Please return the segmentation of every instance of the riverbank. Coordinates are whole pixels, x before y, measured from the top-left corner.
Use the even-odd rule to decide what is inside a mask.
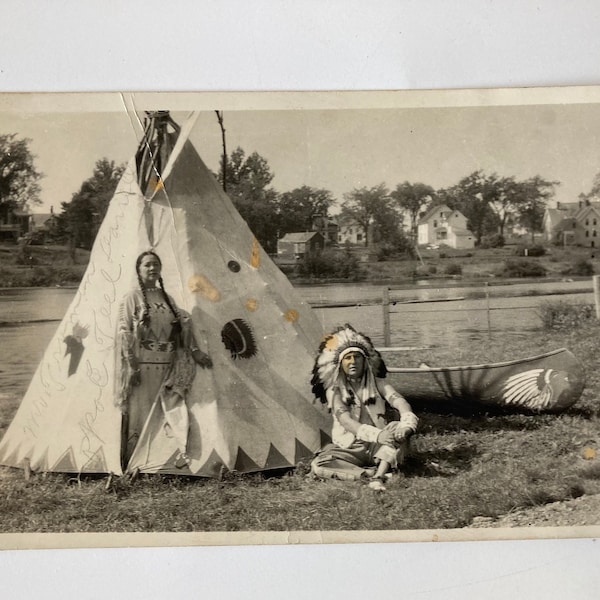
[[[77,286],[83,276],[89,260],[90,252],[79,249],[74,250],[66,246],[55,245],[49,246],[21,246],[2,244],[0,248],[0,287],[12,288],[71,286]]]
[[[431,280],[436,285],[478,285],[488,281],[492,285],[501,285],[515,280],[505,273],[506,261],[517,260],[518,246],[507,246],[502,248],[461,250],[446,248],[435,250],[421,250],[417,260],[391,260],[379,261],[360,248],[354,249],[361,257],[358,271],[351,279],[306,277],[300,277],[291,270],[281,266],[294,286],[363,283],[385,286],[402,286],[425,285]],[[78,285],[91,255],[88,251],[57,245],[19,247],[15,245],[0,245],[0,279],[2,287],[18,287],[61,286]],[[571,247],[547,247],[544,256],[519,260],[534,261],[542,266],[546,275],[530,278],[531,281],[559,281],[565,278],[578,278],[577,265],[588,261],[592,272],[584,274],[589,277],[594,273],[600,273],[600,251],[597,259],[589,248]],[[519,276],[519,282],[527,279]]]
[[[358,270],[353,276],[353,281],[391,286],[413,284],[417,281],[423,283],[430,279],[469,282],[480,284],[485,281],[498,282],[510,277],[510,267],[507,271],[507,263],[511,263],[516,277],[522,278],[527,273],[514,267],[520,265],[539,266],[535,279],[548,280],[600,273],[600,253],[589,248],[548,246],[543,249],[544,253],[539,256],[522,256],[523,247],[515,245],[509,245],[501,248],[477,248],[466,250],[458,250],[443,246],[439,250],[421,249],[415,259],[394,259],[378,260],[364,249],[355,248],[351,251],[360,258]],[[342,283],[349,280],[334,278],[300,277],[294,269],[281,267],[294,285],[315,285],[319,283]]]

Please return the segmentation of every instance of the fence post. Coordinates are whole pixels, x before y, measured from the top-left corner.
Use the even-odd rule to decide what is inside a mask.
[[[600,319],[600,275],[594,275],[593,278],[594,301],[595,305],[596,317],[599,321]]]
[[[387,347],[391,346],[390,323],[390,312],[389,307],[390,303],[389,298],[389,288],[384,286],[382,297],[383,323],[384,342],[384,346]]]
[[[490,303],[489,282],[485,282],[486,305],[487,309],[487,318],[488,332],[488,336],[491,340],[491,326]]]

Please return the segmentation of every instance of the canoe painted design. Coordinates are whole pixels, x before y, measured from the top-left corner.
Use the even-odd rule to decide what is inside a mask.
[[[542,355],[506,362],[468,366],[404,368],[388,367],[388,377],[397,390],[404,395],[409,402],[425,405],[429,403],[444,404],[450,406],[465,406],[495,407],[508,410],[534,412],[561,412],[575,403],[580,397],[585,385],[585,375],[579,360],[568,350],[563,348]]]

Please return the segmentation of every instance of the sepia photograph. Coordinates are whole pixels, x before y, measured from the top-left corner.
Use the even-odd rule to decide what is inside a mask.
[[[327,541],[481,540],[595,536],[600,524],[600,414],[597,402],[600,320],[600,88],[568,88],[402,92],[139,94],[0,94],[0,545],[6,548],[95,545],[90,534],[128,534],[102,537],[102,545],[137,545],[136,533],[175,534],[160,543],[237,544]],[[49,539],[40,534],[83,534]]]

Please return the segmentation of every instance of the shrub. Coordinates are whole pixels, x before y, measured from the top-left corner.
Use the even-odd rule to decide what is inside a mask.
[[[86,268],[86,265],[62,266],[42,266],[38,265],[31,268],[13,267],[0,267],[0,278],[3,287],[41,287],[71,285],[77,285],[81,280]]]
[[[14,279],[14,269],[8,268],[9,267],[0,266],[0,281],[2,281],[2,287],[15,287]]]
[[[376,252],[376,261],[381,262],[393,257],[394,253],[393,249],[386,245],[381,244],[378,248]]]
[[[427,277],[431,275],[435,275],[437,272],[437,267],[434,265],[422,264],[416,265],[415,274],[416,277]]]
[[[381,242],[378,246],[376,256],[377,261],[384,261],[390,258],[394,258],[402,256],[405,256],[409,258],[414,258],[415,254],[414,244],[405,236],[399,235],[396,239],[389,241]]]
[[[497,233],[492,235],[483,236],[479,247],[484,249],[491,248],[497,248],[504,247],[505,243],[505,240],[503,236]]]
[[[525,277],[540,277],[546,275],[546,269],[542,264],[535,260],[521,259],[512,260],[512,259],[506,260],[502,269],[499,274],[504,277],[516,277],[520,278]]]
[[[38,259],[30,252],[28,247],[26,246],[19,250],[14,259],[15,264],[25,266],[33,266],[39,264]]]
[[[572,264],[562,271],[562,274],[568,275],[587,276],[592,276],[594,273],[594,268],[591,262],[592,261],[582,258]]]
[[[462,275],[462,266],[458,263],[451,263],[445,266],[445,273],[448,275]]]
[[[394,245],[387,243],[381,243],[378,247],[376,251],[376,261],[384,261],[389,259],[396,258],[403,253]]]
[[[295,274],[297,270],[297,265],[289,263],[278,263],[277,265],[281,272],[287,276],[289,276]]]
[[[546,301],[542,302],[538,311],[540,317],[544,328],[551,330],[570,329],[586,325],[595,315],[594,307],[590,304],[571,304],[563,300],[557,301]]]
[[[407,263],[403,265],[398,265],[395,271],[395,276],[399,278],[408,279],[415,279],[417,275],[417,267],[412,263]]]
[[[49,266],[35,266],[30,272],[31,276],[30,285],[36,287],[45,287],[59,282],[56,279],[57,275],[55,267]]]
[[[540,245],[534,245],[530,246],[518,246],[515,250],[515,255],[520,256],[537,257],[545,255],[546,251],[544,247]]]
[[[319,278],[338,278],[356,280],[360,279],[363,275],[359,265],[358,259],[355,255],[348,251],[326,250],[320,253],[306,255],[303,260],[299,263],[299,272],[301,275]]]
[[[67,266],[58,268],[56,273],[57,277],[57,281],[59,285],[67,285],[78,284],[81,280],[84,274],[87,267],[84,265],[74,265],[72,266]]]

